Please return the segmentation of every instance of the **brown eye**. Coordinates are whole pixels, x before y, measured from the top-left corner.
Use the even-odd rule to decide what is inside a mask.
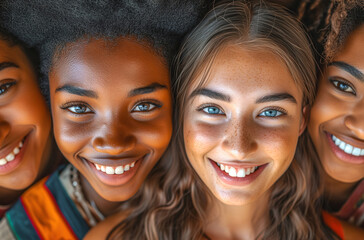
[[[84,105],[74,105],[76,106],[71,106],[67,108],[67,110],[73,113],[78,114],[84,114],[92,112],[92,110],[86,106]]]

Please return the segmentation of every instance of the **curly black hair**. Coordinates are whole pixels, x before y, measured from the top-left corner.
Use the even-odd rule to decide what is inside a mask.
[[[306,26],[314,42],[319,55],[318,60],[323,64],[329,63],[341,48],[349,35],[358,27],[364,23],[364,0],[302,0],[298,10],[298,17]]]
[[[75,42],[80,39],[103,39],[111,41],[119,37],[131,37],[147,43],[161,56],[166,59],[166,63],[169,65],[178,46],[185,34],[203,17],[204,9],[208,9],[211,1],[197,0],[75,0],[71,1],[65,0],[2,0],[1,6],[2,10],[1,19],[8,31],[16,36],[30,46],[35,47],[39,50],[41,61],[41,73],[47,77],[51,67],[55,60],[56,53],[62,50],[67,43]],[[42,85],[48,84],[48,78],[42,80]]]

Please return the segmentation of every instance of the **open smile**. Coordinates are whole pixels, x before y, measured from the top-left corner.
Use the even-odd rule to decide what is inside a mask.
[[[231,165],[215,162],[214,160],[210,159],[209,160],[210,162],[216,171],[221,180],[226,183],[232,185],[243,185],[248,184],[255,180],[260,174],[268,164],[269,163],[263,164],[249,164]]]
[[[23,156],[27,145],[29,133],[24,138],[16,142],[10,147],[1,154],[0,159],[0,174],[6,174],[12,171],[18,166],[20,165]]]
[[[117,163],[114,165],[106,165],[98,163],[95,163],[95,161],[90,161],[82,157],[82,159],[91,169],[95,174],[98,179],[102,182],[107,185],[115,186],[119,186],[124,184],[128,182],[133,176],[135,176],[138,170],[146,156],[145,155],[129,163]],[[118,160],[112,160],[116,162]]]
[[[327,138],[330,146],[332,150],[337,157],[343,161],[356,164],[363,164],[364,162],[364,149],[352,145],[348,143],[336,136],[332,134],[328,133],[326,133]]]

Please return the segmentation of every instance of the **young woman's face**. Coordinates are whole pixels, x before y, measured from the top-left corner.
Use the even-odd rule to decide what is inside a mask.
[[[0,39],[0,145],[0,188],[19,190],[25,189],[31,185],[46,165],[49,155],[49,140],[51,128],[51,119],[47,106],[38,86],[36,76],[30,62],[19,46],[11,46],[6,42]]]
[[[308,129],[313,141],[324,169],[329,176],[341,182],[352,183],[358,181],[364,177],[364,56],[364,25],[351,34],[342,49],[326,69],[324,75],[320,80],[319,84],[317,97],[312,109]]]
[[[67,47],[67,51],[61,55],[53,67],[50,74],[50,85],[51,103],[54,126],[54,132],[57,144],[64,155],[86,178],[99,195],[110,201],[123,201],[134,195],[169,144],[172,130],[172,109],[169,74],[168,69],[161,57],[157,56],[151,49],[132,40],[119,38],[116,42],[106,43],[101,40],[92,40],[87,43],[76,44]]]
[[[184,117],[184,136],[186,152],[190,162],[197,173],[216,198],[225,204],[240,205],[251,202],[262,196],[273,185],[289,166],[293,159],[299,135],[303,130],[305,125],[302,115],[302,93],[295,84],[287,68],[279,58],[267,51],[249,51],[237,46],[229,46],[221,50],[214,61],[206,84],[201,88],[191,87],[188,94],[189,97]]]

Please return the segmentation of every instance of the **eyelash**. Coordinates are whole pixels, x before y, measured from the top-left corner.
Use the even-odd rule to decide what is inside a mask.
[[[73,114],[78,115],[82,115],[86,114],[93,113],[93,109],[87,104],[80,102],[69,102],[60,106],[61,109],[68,111]],[[76,107],[87,108],[86,110],[86,112],[78,112],[70,110],[71,107]],[[87,111],[88,108],[89,111]]]
[[[348,82],[343,80],[339,80],[334,78],[329,78],[329,80],[334,87],[338,90],[345,93],[351,94],[355,96],[356,96],[356,92],[354,87]],[[348,88],[346,89],[345,90],[340,88],[340,84],[343,84],[348,86]],[[344,91],[346,90],[350,88],[353,91]]]
[[[197,109],[197,111],[201,111],[206,114],[209,115],[225,115],[224,111],[222,110],[220,106],[215,105],[211,104],[204,104],[200,106]],[[219,113],[209,113],[203,110],[207,108],[217,108],[219,111]]]
[[[9,91],[10,88],[17,84],[17,82],[15,81],[8,81],[10,82],[6,82],[0,85],[0,95],[2,95],[6,93],[8,91]]]
[[[287,115],[286,109],[285,111],[283,108],[277,107],[268,107],[270,108],[263,109],[258,115],[259,117],[270,118],[278,118],[282,116]],[[265,112],[269,111],[273,111],[271,110],[279,112],[281,114],[274,116],[264,116],[260,114],[263,114]]]
[[[143,100],[139,100],[138,103],[135,104],[131,110],[131,112],[142,113],[147,113],[156,110],[156,108],[161,108],[163,105],[155,100],[149,99],[141,99]],[[135,110],[138,106],[143,105],[151,105],[155,106],[150,109],[145,110],[147,111],[139,110],[140,111]]]

